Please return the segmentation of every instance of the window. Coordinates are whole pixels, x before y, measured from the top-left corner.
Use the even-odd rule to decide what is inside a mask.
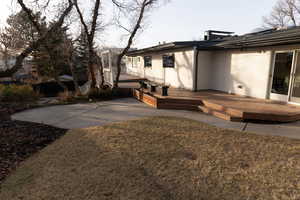
[[[138,57],[133,57],[132,60],[132,66],[133,68],[137,68],[138,66],[139,61],[140,63],[140,58]]]
[[[175,66],[175,55],[173,54],[167,54],[162,56],[163,60],[163,67],[166,68],[174,68]]]
[[[152,56],[144,56],[144,67],[152,67]]]
[[[102,55],[103,61],[102,59],[103,64],[103,68],[108,69],[109,69],[110,65],[109,67],[109,53],[105,53]]]

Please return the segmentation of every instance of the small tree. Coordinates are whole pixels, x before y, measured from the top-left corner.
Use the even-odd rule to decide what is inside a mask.
[[[65,48],[66,44],[70,40],[68,35],[66,31],[67,31],[67,27],[61,27],[51,35],[43,46],[41,46],[36,50],[33,53],[33,61],[36,65],[38,71],[40,75],[50,77],[57,79],[59,75],[66,74],[71,74],[68,59],[65,54],[66,54]],[[47,48],[51,49],[51,51],[50,52]]]

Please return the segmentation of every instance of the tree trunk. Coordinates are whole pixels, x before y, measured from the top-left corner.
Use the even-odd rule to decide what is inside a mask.
[[[101,59],[101,57],[99,57],[96,53],[95,55],[97,63],[97,65],[99,68],[101,78],[100,87],[101,88],[103,88],[104,84],[104,74],[103,67]]]
[[[117,71],[116,80],[114,82],[114,86],[112,87],[117,88],[118,88],[119,81],[121,72],[121,64],[123,56],[124,56],[123,53],[119,55],[118,54],[117,63]]]
[[[91,82],[92,80],[91,87],[92,89],[96,88],[96,80],[95,73],[93,65],[94,64],[93,60],[94,50],[93,52],[93,47],[90,47],[89,45],[89,58],[88,65],[91,77]]]
[[[141,24],[144,17],[146,7],[151,5],[155,1],[149,0],[150,1],[144,0],[141,6],[138,18],[128,40],[126,47],[123,49],[122,53],[118,56],[117,65],[117,74],[116,79],[114,83],[114,87],[118,87],[119,80],[121,72],[121,65],[123,57],[127,54],[130,49],[133,42],[134,37],[135,37],[139,29],[141,28]]]

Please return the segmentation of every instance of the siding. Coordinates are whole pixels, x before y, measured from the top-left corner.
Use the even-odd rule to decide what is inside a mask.
[[[152,67],[148,67],[144,68],[144,62],[142,56],[136,68],[132,68],[132,64],[127,62],[127,73],[130,74],[139,76],[156,82],[161,83],[167,84],[175,88],[179,88],[191,90],[193,89],[194,78],[193,74],[194,74],[193,70],[194,62],[194,52],[191,48],[186,50],[184,50],[169,52],[165,52],[153,54],[147,54],[147,56],[152,56]],[[175,68],[163,68],[162,56],[166,53],[175,53]]]
[[[212,83],[211,88],[212,89],[248,96],[260,98],[266,98],[268,94],[268,89],[269,77],[271,62],[271,51],[248,51],[244,52],[238,51],[225,51],[221,52],[217,52],[213,54],[212,65],[212,72],[211,79]]]

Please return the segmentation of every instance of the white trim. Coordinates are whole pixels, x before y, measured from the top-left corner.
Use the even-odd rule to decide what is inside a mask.
[[[277,94],[275,93],[270,93],[270,99],[272,100],[279,101],[288,102],[288,95]]]
[[[300,103],[292,102],[287,102],[288,104],[293,105],[300,106]]]
[[[295,54],[296,50],[285,50],[283,51],[274,51],[273,56],[273,62],[272,67],[273,65],[271,72],[272,72],[270,80],[270,83],[269,96],[271,100],[276,100],[283,101],[289,103],[291,91],[292,83],[291,85],[292,77],[292,73],[294,69]],[[273,82],[274,78],[275,67],[276,61],[276,55],[280,53],[287,53],[289,52],[293,53],[293,57],[291,69],[290,73],[290,77],[288,93],[287,95],[272,93]]]

